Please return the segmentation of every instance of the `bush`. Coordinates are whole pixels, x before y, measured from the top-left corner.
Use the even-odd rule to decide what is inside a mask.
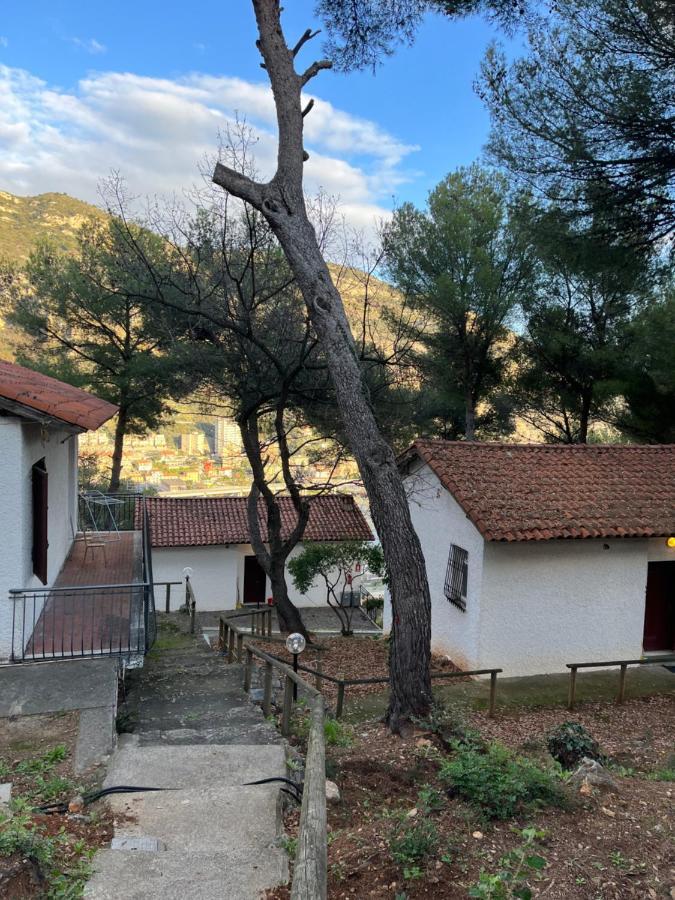
[[[504,746],[493,743],[484,754],[471,749],[459,751],[456,756],[442,765],[440,772],[441,779],[449,783],[455,794],[471,803],[490,819],[506,819],[536,806],[563,805],[564,795],[553,772],[542,769],[531,761],[514,755]]]
[[[582,724],[575,722],[565,722],[551,730],[547,736],[547,748],[552,757],[566,769],[573,769],[578,765],[585,756],[594,760],[602,761],[603,757],[598,744]]]

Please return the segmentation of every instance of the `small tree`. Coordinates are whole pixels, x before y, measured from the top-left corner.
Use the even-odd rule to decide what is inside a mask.
[[[343,605],[342,601],[347,590],[353,593],[355,581],[361,578],[367,573],[382,577],[384,570],[384,557],[380,546],[358,541],[329,543],[308,543],[297,557],[289,560],[288,565],[296,589],[305,594],[317,579],[322,579],[325,586],[327,603],[334,611],[340,622],[342,635],[349,636],[353,635],[352,622],[354,608],[351,596],[349,605]]]

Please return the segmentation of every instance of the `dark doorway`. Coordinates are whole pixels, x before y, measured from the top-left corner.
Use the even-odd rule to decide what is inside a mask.
[[[649,562],[648,569],[643,646],[644,651],[671,651],[675,649],[675,561],[673,562]]]
[[[48,574],[48,477],[44,458],[32,466],[31,476],[32,480],[32,556],[33,572],[43,584],[47,584]]]
[[[245,562],[243,600],[244,604],[261,604],[265,602],[266,584],[266,575],[255,555],[245,557]]]

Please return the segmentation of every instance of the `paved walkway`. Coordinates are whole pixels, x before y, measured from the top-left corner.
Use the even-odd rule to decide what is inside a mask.
[[[287,857],[279,846],[278,785],[244,787],[243,783],[260,778],[285,775],[285,753],[278,734],[241,690],[241,666],[228,666],[198,638],[178,632],[187,623],[184,616],[161,617],[157,643],[142,671],[131,673],[127,701],[120,710],[136,720],[133,733],[121,736],[104,785],[131,785],[170,788],[166,791],[119,795],[110,801],[116,817],[115,839],[155,838],[157,850],[109,849],[98,852],[93,861],[94,874],[85,891],[85,897],[106,900],[125,898],[176,900],[193,897],[202,900],[253,900],[265,889],[288,880]]]

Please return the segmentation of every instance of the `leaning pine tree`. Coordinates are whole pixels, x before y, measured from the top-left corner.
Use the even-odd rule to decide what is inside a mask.
[[[329,60],[314,61],[303,73],[296,72],[294,61],[300,50],[317,33],[307,30],[293,48],[289,48],[282,33],[279,0],[253,0],[259,35],[258,45],[271,83],[276,109],[279,136],[276,174],[269,182],[261,183],[219,162],[212,177],[215,183],[263,213],[280,242],[300,288],[311,322],[323,347],[346,434],[366,489],[375,526],[382,543],[388,571],[393,612],[390,652],[390,700],[386,720],[395,733],[407,719],[427,713],[431,700],[430,665],[430,596],[421,547],[411,521],[408,505],[393,451],[381,435],[368,394],[354,341],[339,293],[334,286],[306,210],[303,189],[303,165],[307,157],[303,144],[303,119],[312,110],[312,99],[303,108],[302,91],[315,75],[332,66]]]

